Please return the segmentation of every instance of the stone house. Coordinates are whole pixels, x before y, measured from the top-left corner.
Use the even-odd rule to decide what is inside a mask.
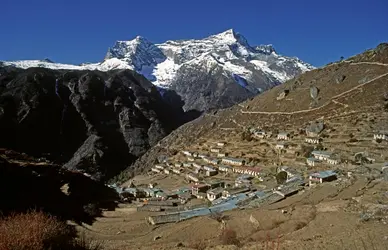
[[[309,175],[309,184],[310,186],[318,183],[328,182],[337,179],[337,175],[334,171],[330,170],[326,170],[328,171],[323,171],[315,173]]]
[[[184,165],[181,163],[175,163],[174,166],[178,168],[182,167]]]
[[[203,193],[209,190],[211,188],[208,185],[204,184],[193,184],[191,188],[191,192],[193,195],[197,195],[197,194],[202,192]]]
[[[320,142],[320,138],[308,137],[306,139],[305,137],[305,142],[309,144],[319,144]]]
[[[308,166],[316,166],[320,161],[319,159],[312,157],[309,158],[308,157],[306,162]]]
[[[213,201],[221,197],[222,195],[222,193],[224,189],[220,187],[214,189],[212,189],[208,191],[207,192],[207,198],[209,201]]]
[[[166,174],[170,174],[170,170],[168,169],[164,169],[164,173]]]
[[[280,132],[279,134],[278,132],[277,139],[280,140],[289,140],[290,138],[290,137],[289,133],[285,132]]]
[[[228,164],[236,166],[241,166],[245,164],[245,160],[234,158],[223,158],[222,161],[223,164]]]

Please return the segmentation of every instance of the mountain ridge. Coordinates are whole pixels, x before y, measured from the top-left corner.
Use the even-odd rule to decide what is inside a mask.
[[[107,71],[117,69],[127,69],[134,70],[145,77],[155,85],[161,88],[172,89],[180,95],[185,103],[184,110],[195,109],[199,111],[204,111],[216,108],[224,108],[245,100],[282,83],[302,73],[316,68],[311,65],[302,61],[296,57],[288,57],[277,54],[273,45],[261,45],[251,46],[246,38],[241,34],[230,29],[223,32],[200,39],[178,40],[170,40],[163,43],[155,44],[143,37],[138,36],[128,41],[116,41],[106,54],[103,61],[96,63],[76,65],[53,63],[47,60],[38,60],[7,62],[2,62],[6,66],[13,66],[22,68],[37,67],[43,67],[55,69],[84,70],[92,70]],[[227,100],[232,93],[231,101]]]

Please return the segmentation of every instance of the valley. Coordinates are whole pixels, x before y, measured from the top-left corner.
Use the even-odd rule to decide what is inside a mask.
[[[386,91],[388,86],[388,67],[384,60],[368,61],[367,52],[352,59],[336,63],[304,74],[255,98],[230,108],[209,113],[179,128],[162,140],[135,163],[134,167],[141,165],[143,173],[121,184],[117,189],[122,195],[126,194],[126,203],[117,212],[109,213],[85,232],[92,236],[106,240],[108,247],[124,247],[131,244],[132,249],[357,249],[385,249],[388,212],[388,187],[386,166],[388,159],[387,123],[388,119]],[[387,57],[388,47],[383,44],[373,51],[375,55]],[[310,89],[314,86],[319,89],[318,94]],[[154,193],[147,193],[151,184]],[[229,234],[227,241],[222,234]]]

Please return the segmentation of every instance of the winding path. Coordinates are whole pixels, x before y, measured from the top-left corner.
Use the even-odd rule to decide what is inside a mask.
[[[362,84],[356,86],[331,98],[332,99],[328,101],[321,106],[316,108],[302,110],[290,112],[283,112],[275,111],[271,112],[263,111],[244,111],[240,108],[240,112],[244,114],[269,114],[274,115],[272,114],[286,115],[290,115],[294,114],[305,113],[313,111],[318,110],[330,104],[331,102],[342,105],[346,105],[347,104],[340,103],[336,100],[335,99],[343,96],[366,85],[388,75],[388,72],[384,74],[374,78]],[[361,62],[359,63],[354,63],[357,64],[375,64],[384,66],[388,66],[388,64],[373,63]]]

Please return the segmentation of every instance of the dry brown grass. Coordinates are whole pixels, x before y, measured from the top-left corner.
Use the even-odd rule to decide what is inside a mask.
[[[197,240],[199,241],[192,241],[188,246],[189,248],[199,250],[205,250],[207,248],[207,244],[206,242],[202,240]]]
[[[220,240],[223,245],[231,245],[240,246],[241,244],[240,240],[238,239],[237,234],[235,230],[228,228],[224,228],[226,229],[223,229],[219,237]]]
[[[42,212],[33,211],[23,214],[14,214],[0,220],[0,250],[35,250],[80,249],[92,249],[96,250],[101,249],[100,245],[83,237],[79,239],[76,238],[76,232],[64,222]]]

